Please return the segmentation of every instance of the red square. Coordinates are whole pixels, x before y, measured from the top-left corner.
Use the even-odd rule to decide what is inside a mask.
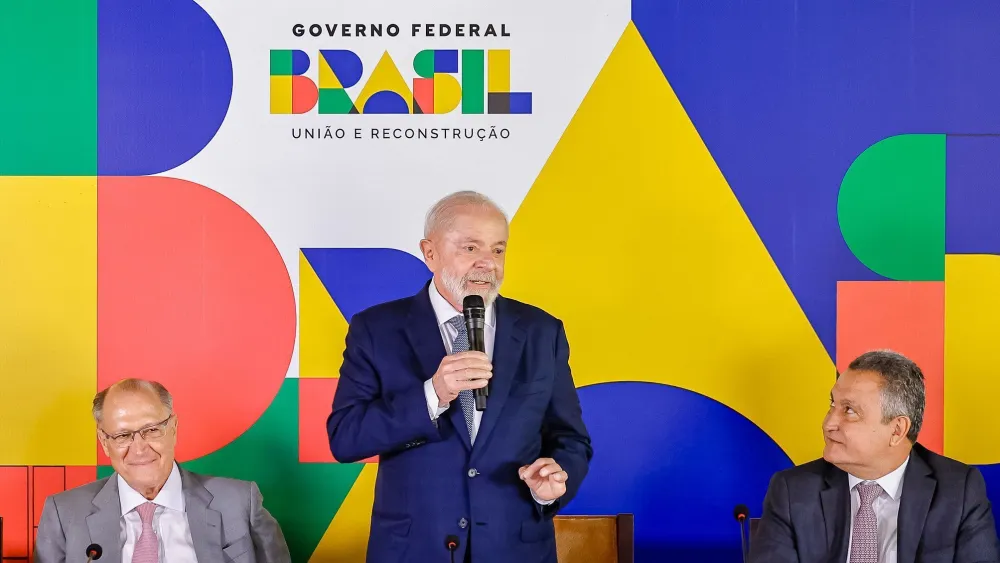
[[[336,462],[330,450],[329,441],[326,430],[326,422],[331,410],[333,400],[339,379],[335,378],[299,378],[299,461],[303,463],[332,463]],[[363,460],[363,463],[378,463],[378,456]]]

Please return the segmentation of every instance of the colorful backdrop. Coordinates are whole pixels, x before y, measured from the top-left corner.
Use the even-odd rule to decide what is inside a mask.
[[[995,321],[1000,315],[1000,204],[999,42],[1000,5],[977,2],[686,2],[679,0],[519,0],[479,5],[408,0],[328,1],[39,0],[0,3],[0,492],[5,559],[27,558],[45,496],[110,473],[96,443],[88,406],[96,390],[126,376],[157,378],[173,391],[181,424],[178,457],[191,470],[256,480],[286,532],[295,561],[363,561],[377,461],[342,465],[330,456],[324,433],[350,317],[369,305],[416,292],[429,276],[417,253],[424,212],[439,196],[460,189],[483,190],[514,217],[505,294],[543,307],[567,322],[573,370],[596,451],[591,472],[568,513],[635,513],[637,561],[738,561],[740,542],[731,507],[744,502],[757,517],[770,474],[821,455],[821,424],[836,371],[868,347],[891,347],[915,357],[927,375],[928,407],[921,439],[929,448],[982,467],[994,502],[1000,502],[1000,439],[992,410],[1000,387]]]

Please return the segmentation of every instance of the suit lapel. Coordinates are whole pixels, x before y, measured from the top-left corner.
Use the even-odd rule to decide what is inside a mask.
[[[214,497],[202,484],[197,476],[181,468],[181,474],[185,503],[185,509],[191,533],[195,551],[199,563],[222,562],[221,528],[221,514],[209,507]]]
[[[932,476],[932,470],[917,453],[918,444],[911,453],[909,463],[904,474],[898,517],[898,563],[914,563],[920,538],[923,532],[926,519],[936,487],[936,481]]]
[[[413,297],[412,304],[405,327],[405,333],[410,344],[419,359],[422,368],[421,381],[425,381],[434,375],[446,353],[444,345],[428,292],[430,281],[422,291]],[[458,435],[467,449],[471,450],[471,442],[467,429],[463,412],[457,400],[452,402],[451,406],[444,416],[452,422]]]
[[[846,473],[832,465],[828,465],[825,477],[825,488],[820,492],[822,509],[825,526],[828,552],[837,555],[831,560],[838,561],[847,560],[848,536],[846,532],[849,528],[850,514],[850,493],[848,479]]]
[[[520,362],[525,340],[525,330],[519,323],[519,319],[510,308],[508,303],[503,297],[498,297],[495,302],[496,314],[496,329],[492,361],[493,367],[493,376],[490,383],[486,409],[483,413],[473,452],[482,451],[491,433],[495,428],[499,417],[509,395],[514,374]]]
[[[110,561],[121,560],[121,505],[118,493],[117,473],[112,475],[92,501],[94,508],[86,520],[91,542],[99,544],[103,549],[103,556]]]

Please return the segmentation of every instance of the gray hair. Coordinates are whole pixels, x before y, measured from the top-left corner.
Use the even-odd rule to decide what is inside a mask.
[[[98,424],[102,422],[104,402],[109,391],[113,389],[125,392],[136,392],[145,391],[150,392],[157,396],[162,405],[167,409],[169,413],[173,414],[173,404],[172,397],[168,390],[159,382],[133,378],[129,378],[121,380],[102,390],[96,394],[93,400],[92,414],[95,420]]]
[[[925,398],[924,375],[917,364],[903,355],[890,350],[877,350],[866,352],[850,363],[849,369],[856,371],[869,371],[879,374],[883,381],[881,387],[882,423],[887,424],[897,417],[904,416],[910,418],[911,424],[907,437],[912,444],[916,442],[922,424],[925,407]]]
[[[471,205],[493,210],[507,218],[503,210],[493,201],[489,197],[474,191],[459,191],[446,196],[437,202],[427,213],[424,230],[424,238],[429,238],[431,234],[439,230],[448,228],[453,222],[458,208]]]

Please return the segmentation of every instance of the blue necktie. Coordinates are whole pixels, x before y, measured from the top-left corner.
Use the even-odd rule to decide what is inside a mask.
[[[464,413],[469,434],[471,441],[474,435],[474,415],[475,403],[473,391],[469,390],[461,390],[458,397]],[[459,332],[453,343],[452,353],[464,352],[469,350],[469,344],[467,331],[463,316],[459,315],[452,318],[448,321]]]

